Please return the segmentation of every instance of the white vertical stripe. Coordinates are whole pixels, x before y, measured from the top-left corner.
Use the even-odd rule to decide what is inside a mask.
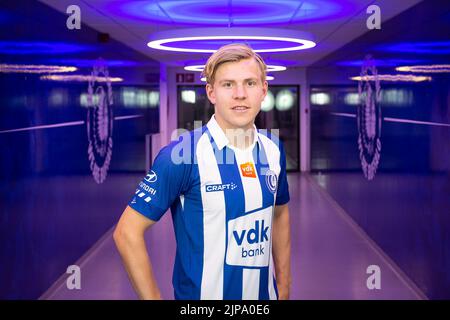
[[[265,152],[269,166],[269,169],[275,172],[278,177],[281,170],[280,163],[280,151],[278,147],[275,143],[265,136],[261,134],[259,134],[260,141],[262,142]],[[274,275],[274,266],[272,252],[272,233],[271,236],[271,240],[270,249],[268,277],[269,291],[269,296],[270,300],[275,300],[277,299],[274,285],[273,281]],[[274,209],[275,207],[275,200],[274,201]],[[276,193],[274,198],[276,199]]]
[[[236,148],[232,148],[234,151],[243,187],[244,194],[245,198],[245,212],[249,212],[261,208],[263,203],[261,186],[256,169],[254,162],[252,151],[249,147],[247,151],[240,150]],[[254,168],[255,178],[243,176],[240,165],[248,162],[252,163]]]
[[[254,269],[244,268],[243,271],[242,295],[242,300],[258,300],[259,298],[259,292],[260,274],[260,270],[258,269]]]
[[[202,274],[201,291],[200,295],[201,299],[212,299],[223,300],[223,275],[225,251],[226,214],[225,201],[223,191],[213,192],[206,192],[205,188],[207,184],[222,184],[219,170],[212,146],[209,140],[209,136],[205,133],[201,137],[198,142],[196,152],[201,185],[201,195],[203,207],[204,250],[203,255],[203,267]]]
[[[277,145],[271,140],[262,134],[259,134],[260,140],[262,142],[268,162],[270,170],[274,171],[278,177],[279,174],[281,169],[280,164],[280,151]]]
[[[268,274],[269,295],[269,299],[272,300],[277,300],[275,289],[273,281],[274,276],[273,271],[274,273],[274,267],[273,263],[272,250],[270,250],[270,258]]]

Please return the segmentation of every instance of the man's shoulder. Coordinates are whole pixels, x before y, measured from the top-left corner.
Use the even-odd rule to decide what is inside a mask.
[[[257,130],[258,134],[258,137],[263,144],[264,145],[272,149],[273,148],[277,148],[275,149],[282,150],[283,148],[283,144],[279,136],[278,130],[266,129],[259,129]]]

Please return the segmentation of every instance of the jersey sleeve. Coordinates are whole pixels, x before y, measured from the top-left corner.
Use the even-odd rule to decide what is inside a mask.
[[[169,145],[160,150],[151,168],[151,169],[138,185],[134,195],[128,204],[132,208],[146,217],[152,220],[157,221],[161,218],[179,195],[183,193],[187,186],[189,178],[189,164],[183,163],[174,163],[171,156],[172,147]]]
[[[280,173],[278,179],[278,187],[277,189],[275,205],[282,205],[288,203],[290,199],[288,181],[287,182],[286,165],[286,158],[283,144],[280,140],[279,142],[280,150],[280,169],[281,167]]]

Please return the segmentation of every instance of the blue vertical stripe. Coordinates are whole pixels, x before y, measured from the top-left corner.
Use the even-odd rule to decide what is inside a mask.
[[[189,183],[192,187],[184,194],[184,209],[181,205],[179,198],[174,202],[171,208],[173,224],[175,231],[177,247],[173,275],[173,282],[175,299],[186,299],[199,300],[200,296],[203,264],[204,236],[203,215],[203,207],[201,199],[200,180],[197,161],[194,161],[197,141],[194,138],[194,130],[190,135],[191,139],[190,142],[191,150],[182,150],[182,152],[194,152],[185,158],[193,161]],[[201,130],[200,135],[205,131],[206,126],[196,130]]]
[[[235,219],[245,213],[245,199],[239,171],[233,151],[225,146],[222,150],[218,150],[217,144],[213,141],[212,142],[213,149],[215,153],[222,181],[223,184],[232,183],[236,184],[236,188],[232,190],[228,189],[223,190],[224,194],[226,213],[226,219],[227,223],[226,228],[226,248],[228,248],[228,221]],[[242,299],[242,283],[243,267],[239,266],[231,266],[226,264],[226,255],[225,253],[224,262],[224,277],[223,300]]]

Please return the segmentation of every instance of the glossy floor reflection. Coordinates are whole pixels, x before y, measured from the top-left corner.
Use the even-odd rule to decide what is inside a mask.
[[[384,254],[315,181],[311,176],[297,173],[288,175],[291,197],[290,203],[292,239],[292,278],[291,299],[427,299],[392,261]],[[137,299],[112,241],[112,228],[97,244],[78,261],[81,268],[81,290],[68,290],[65,283],[67,275],[63,275],[40,299]],[[172,223],[169,213],[146,234],[147,243],[154,269],[164,299],[173,299],[171,279],[175,249]],[[366,272],[369,265],[378,265],[381,271],[381,290],[368,290],[366,283],[369,276]]]

